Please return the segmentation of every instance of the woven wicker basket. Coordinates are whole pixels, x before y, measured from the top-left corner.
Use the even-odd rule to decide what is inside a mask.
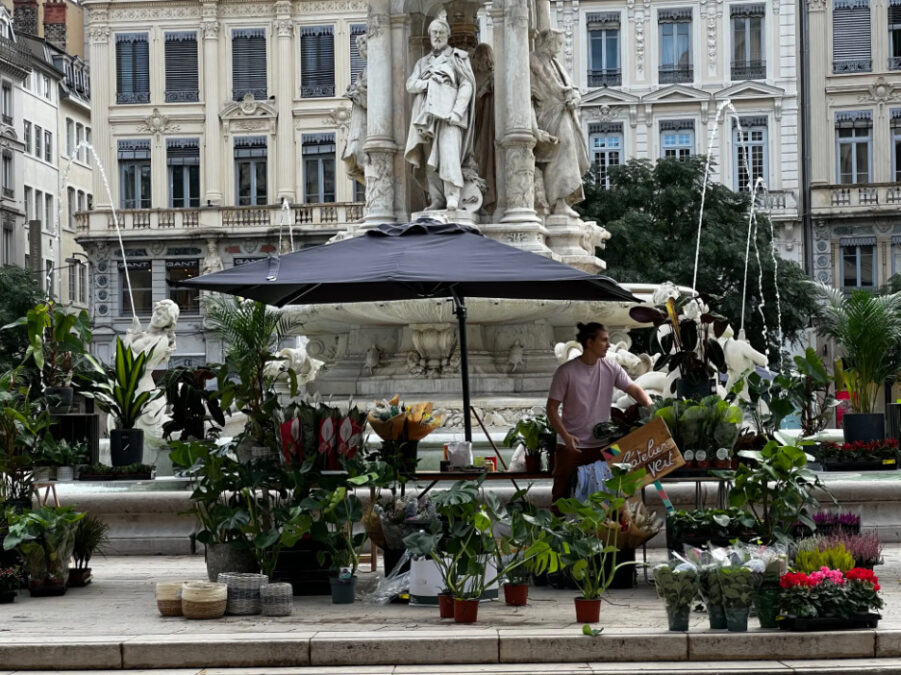
[[[227,586],[223,584],[206,582],[186,582],[182,588],[182,614],[189,619],[207,619],[220,618],[224,615],[227,603]]]
[[[265,616],[287,616],[293,614],[293,591],[291,583],[271,583],[260,588],[260,592],[262,607],[262,614]]]
[[[263,610],[260,598],[260,589],[268,583],[268,577],[264,574],[227,572],[218,574],[218,583],[227,585],[227,603],[226,612],[231,615],[251,615],[258,614]]]
[[[162,616],[182,616],[181,597],[181,590],[185,580],[161,582],[156,584],[156,599],[158,608]]]

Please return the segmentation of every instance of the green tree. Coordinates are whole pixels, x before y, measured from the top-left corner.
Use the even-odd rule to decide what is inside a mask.
[[[583,217],[605,227],[612,235],[600,255],[607,263],[607,272],[620,282],[658,283],[668,281],[687,286],[692,284],[697,231],[706,158],[698,156],[685,160],[663,159],[654,164],[646,160],[632,160],[611,170],[609,190],[590,183],[586,183],[586,200],[580,206]],[[737,193],[718,183],[708,181],[696,288],[699,292],[723,297],[717,306],[718,311],[728,318],[737,333],[740,319],[750,199],[747,194]],[[783,334],[790,341],[795,341],[818,306],[806,273],[796,264],[780,258],[778,262],[778,288],[781,300]],[[778,356],[776,295],[774,285],[769,223],[765,214],[757,212],[757,240],[763,271],[765,307],[764,311],[772,358]],[[759,270],[752,241],[746,291],[745,326],[747,336],[756,349],[764,351],[763,323],[757,309],[760,299],[758,280]]]
[[[0,267],[0,326],[5,326],[25,316],[29,310],[46,299],[40,287],[35,281],[31,273],[19,266]],[[22,362],[29,343],[27,329],[24,325],[0,332],[0,372],[6,372]]]

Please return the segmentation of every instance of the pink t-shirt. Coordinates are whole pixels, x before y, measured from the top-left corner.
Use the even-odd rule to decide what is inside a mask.
[[[593,435],[593,427],[600,422],[609,421],[612,397],[614,387],[622,390],[634,383],[619,364],[602,358],[593,365],[587,365],[578,358],[574,358],[558,367],[552,378],[548,398],[562,402],[562,421],[566,430],[577,438],[579,447],[600,447],[600,443]],[[564,443],[558,434],[558,443]]]

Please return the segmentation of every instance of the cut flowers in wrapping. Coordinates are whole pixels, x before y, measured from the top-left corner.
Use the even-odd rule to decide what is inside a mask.
[[[856,615],[865,614],[883,607],[883,601],[878,593],[881,588],[873,571],[865,568],[854,568],[844,572],[823,567],[819,570],[808,574],[797,572],[790,572],[780,577],[780,587],[779,608],[782,614],[797,617],[835,617],[846,618]]]
[[[443,416],[433,412],[433,403],[427,402],[405,405],[400,403],[399,396],[395,395],[392,399],[379,401],[368,413],[367,419],[374,432],[384,441],[389,442],[402,440],[407,441],[419,441],[443,424]]]

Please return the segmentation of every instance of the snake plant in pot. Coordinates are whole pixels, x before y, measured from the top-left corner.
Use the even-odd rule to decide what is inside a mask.
[[[146,368],[146,364],[154,349],[136,354],[117,337],[115,361],[112,367],[105,366],[91,356],[86,357],[93,367],[90,386],[84,395],[94,398],[100,408],[114,417],[116,427],[110,431],[110,447],[112,466],[123,466],[142,462],[143,456],[143,430],[134,428],[147,403],[164,394],[162,390],[151,391],[140,391],[139,384]]]

